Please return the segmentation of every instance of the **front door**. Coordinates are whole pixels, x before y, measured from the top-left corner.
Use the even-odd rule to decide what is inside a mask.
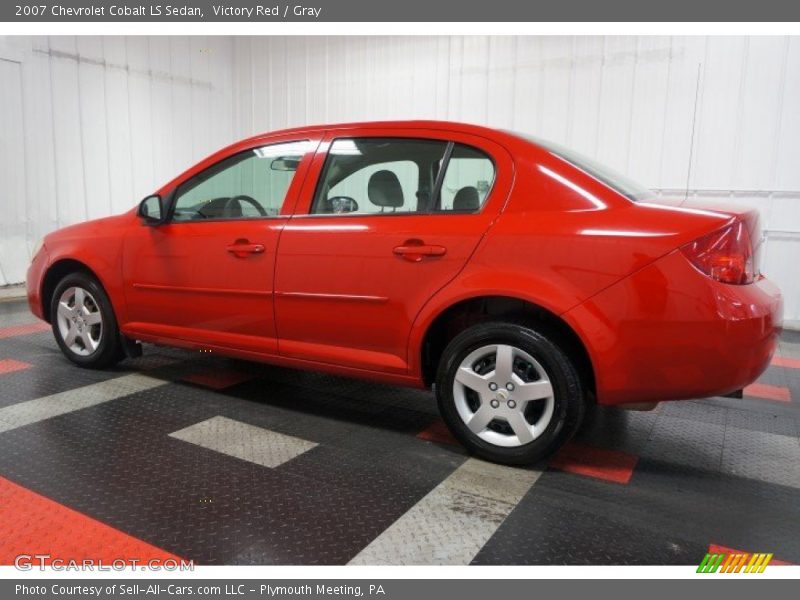
[[[277,258],[275,304],[281,355],[337,364],[360,369],[404,373],[408,367],[407,345],[412,323],[424,304],[459,273],[500,209],[511,185],[511,161],[503,149],[483,139],[437,131],[371,130],[367,135],[340,130],[323,140],[298,203],[298,210],[284,228]]]
[[[281,231],[288,219],[287,213],[299,190],[303,172],[307,171],[313,156],[311,142],[291,141],[256,147],[230,156],[181,183],[172,194],[170,221],[162,225],[134,227],[125,240],[123,262],[125,289],[129,320],[122,328],[129,336],[137,334],[233,348],[242,351],[273,354],[277,352],[272,293],[276,250]]]

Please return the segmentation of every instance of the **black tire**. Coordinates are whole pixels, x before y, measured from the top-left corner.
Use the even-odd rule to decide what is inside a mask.
[[[118,325],[111,302],[101,285],[93,276],[83,272],[75,272],[67,275],[60,281],[56,287],[51,300],[50,313],[52,330],[57,343],[63,354],[71,361],[80,367],[94,369],[102,369],[113,365],[120,361],[125,355],[120,340]],[[88,291],[95,300],[102,319],[102,326],[103,330],[97,347],[87,355],[80,355],[68,347],[61,334],[58,318],[58,309],[59,301],[64,292],[72,287],[77,287]]]
[[[559,449],[574,435],[581,423],[585,409],[585,393],[578,373],[570,359],[558,346],[543,335],[530,328],[516,324],[500,322],[490,322],[473,326],[458,334],[446,347],[439,364],[436,383],[436,394],[441,415],[454,436],[472,453],[481,458],[494,462],[511,465],[531,464],[550,455]],[[503,344],[514,346],[534,358],[545,371],[553,390],[553,414],[543,432],[530,442],[512,447],[506,447],[490,443],[471,431],[459,414],[453,390],[456,373],[462,362],[473,352],[486,345]]]

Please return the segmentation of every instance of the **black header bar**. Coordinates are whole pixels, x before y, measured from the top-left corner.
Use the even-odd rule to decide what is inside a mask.
[[[7,22],[242,22],[574,22],[800,22],[800,3],[787,0],[674,0],[665,1],[629,0],[500,0],[311,0],[288,2],[281,0],[177,0],[173,2],[141,0],[3,0],[0,4],[0,21]]]

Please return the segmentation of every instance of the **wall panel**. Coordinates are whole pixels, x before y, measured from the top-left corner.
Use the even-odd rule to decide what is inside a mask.
[[[0,277],[13,280],[24,276],[22,266],[27,255],[26,242],[27,227],[19,225],[28,223],[27,191],[23,165],[25,143],[21,67],[20,63],[12,60],[0,59],[0,80],[4,81],[0,89],[0,127],[2,138],[0,145],[0,182],[2,182],[3,206],[3,219],[0,225],[0,255],[9,257],[0,267]]]
[[[127,71],[124,67],[127,63],[127,49],[124,37],[105,36],[102,40],[103,57],[107,67],[103,69],[104,81],[106,136],[106,145],[108,165],[109,193],[109,201],[112,213],[118,213],[130,206],[130,198],[135,197],[133,175],[131,167],[132,161],[131,132],[128,82],[129,76]],[[153,147],[154,154],[158,151],[158,147]]]
[[[0,37],[0,162],[2,166],[0,262],[0,285],[23,281],[33,246],[45,233],[70,224],[131,209],[139,199],[207,154],[234,140],[233,40],[229,38],[108,37],[5,37]]]

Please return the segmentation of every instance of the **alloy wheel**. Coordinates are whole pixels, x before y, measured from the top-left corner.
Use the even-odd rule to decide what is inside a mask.
[[[542,434],[552,419],[555,403],[553,386],[543,366],[529,354],[517,347],[505,344],[484,345],[470,353],[461,362],[456,372],[453,384],[453,395],[457,412],[470,431],[486,442],[500,447],[518,447],[532,442]]]
[[[57,313],[58,330],[65,345],[70,351],[79,356],[88,356],[95,352],[101,343],[103,334],[103,319],[99,304],[91,293],[82,287],[74,286],[66,289],[61,295],[58,302]]]

